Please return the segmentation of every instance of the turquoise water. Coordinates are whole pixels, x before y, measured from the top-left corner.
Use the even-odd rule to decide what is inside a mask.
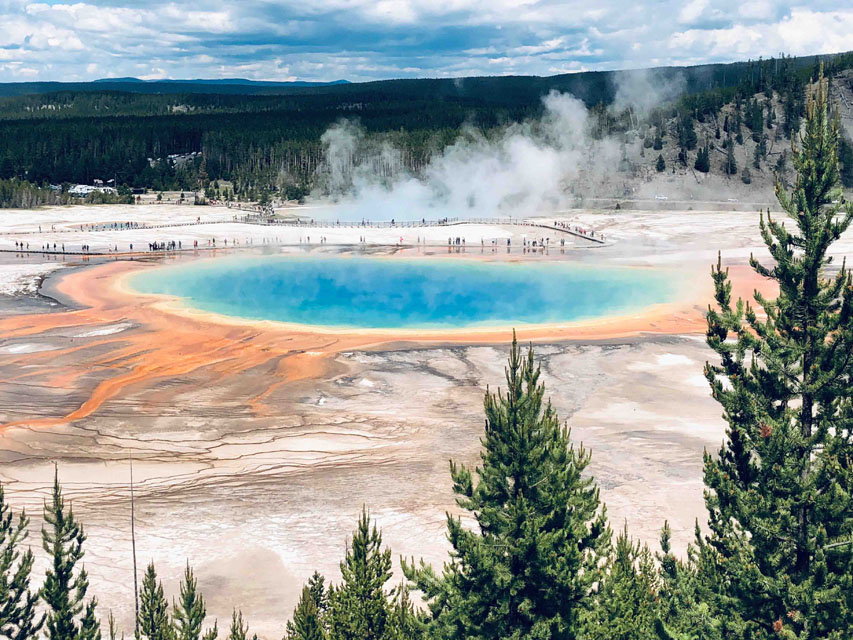
[[[143,293],[167,294],[183,298],[190,307],[232,316],[332,327],[367,328],[453,328],[558,323],[622,313],[675,299],[674,279],[671,273],[642,269],[589,267],[566,263],[499,263],[460,259],[418,259],[347,257],[230,257],[152,269],[134,276],[130,286]]]

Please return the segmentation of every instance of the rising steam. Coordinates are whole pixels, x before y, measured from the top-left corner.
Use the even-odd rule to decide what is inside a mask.
[[[609,183],[624,155],[623,143],[611,138],[596,139],[593,134],[593,122],[583,103],[569,95],[552,92],[543,98],[545,113],[540,120],[509,125],[499,135],[486,137],[482,132],[467,128],[457,141],[433,157],[420,176],[414,176],[404,171],[399,150],[386,143],[365,152],[366,138],[362,130],[352,122],[344,121],[328,129],[322,138],[326,153],[323,172],[326,192],[342,206],[336,208],[336,215],[350,219],[410,219],[446,217],[462,218],[531,215],[555,210],[575,200],[578,194],[590,195],[602,189],[612,194],[615,185]]]

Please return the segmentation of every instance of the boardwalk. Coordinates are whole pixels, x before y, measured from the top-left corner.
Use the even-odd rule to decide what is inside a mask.
[[[419,229],[431,235],[430,246],[445,246],[444,240],[439,241],[435,230],[446,227],[456,241],[465,237],[465,227],[480,227],[476,233],[483,234],[483,227],[511,228],[536,237],[544,244],[553,239],[553,235],[578,237],[588,247],[605,245],[605,237],[593,231],[551,219],[476,218],[468,219],[449,218],[414,221],[360,221],[320,220],[301,218],[277,218],[265,213],[249,213],[239,216],[239,211],[229,219],[162,222],[156,224],[143,222],[104,222],[14,231],[7,234],[1,252],[53,255],[123,255],[217,249],[216,239],[183,236],[183,245],[164,248],[170,241],[179,239],[193,228],[204,229],[223,228],[220,248],[229,248],[227,239],[240,237],[234,226],[247,228],[258,227],[298,230],[298,238],[291,231],[289,240],[272,238],[262,240],[263,244],[284,246],[295,245],[328,244],[324,237],[329,234],[338,236],[333,244],[344,246],[367,244],[374,246],[410,246],[427,244]],[[258,245],[248,240],[244,243],[231,243],[231,248],[244,248]],[[368,240],[364,232],[371,229],[385,231]],[[400,232],[399,240],[389,238],[389,231]],[[169,238],[171,228],[177,235]],[[413,233],[418,233],[418,242],[412,237]],[[305,234],[303,239],[302,231],[317,230]],[[311,243],[312,237],[321,241]],[[93,242],[105,246],[91,246]],[[448,244],[453,245],[453,241],[448,237]],[[15,248],[8,246],[12,240]]]
[[[576,226],[560,224],[555,221],[551,224],[534,219],[490,218],[448,218],[436,220],[406,221],[364,221],[360,222],[346,221],[324,221],[289,219],[275,219],[256,216],[242,216],[238,221],[250,224],[256,224],[276,226],[292,226],[304,228],[380,228],[387,229],[392,228],[408,229],[463,226],[476,224],[481,225],[527,227],[544,229],[580,238],[594,243],[605,244],[605,238],[591,230],[585,230]]]

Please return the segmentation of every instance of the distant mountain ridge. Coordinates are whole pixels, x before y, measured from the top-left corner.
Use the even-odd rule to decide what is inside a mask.
[[[132,77],[108,78],[84,82],[61,82],[57,81],[0,83],[0,98],[76,92],[89,93],[117,92],[131,94],[163,95],[284,96],[298,96],[321,95],[344,100],[382,93],[389,96],[415,96],[435,99],[462,98],[511,105],[524,105],[536,102],[550,91],[569,92],[590,106],[600,102],[609,103],[615,98],[617,87],[626,82],[645,82],[650,91],[656,91],[673,82],[681,87],[681,93],[693,93],[710,89],[736,86],[760,66],[761,59],[755,61],[618,70],[592,71],[553,75],[477,76],[450,78],[406,78],[351,82],[344,79],[326,82],[298,81],[260,81],[236,78],[216,79],[174,79],[144,80]],[[847,54],[840,53],[786,58],[792,69],[812,68],[818,60],[828,60]]]
[[[343,79],[331,81],[280,81],[254,80],[243,78],[197,79],[152,79],[148,80],[132,77],[122,77],[118,78],[103,78],[92,81],[93,84],[128,83],[157,84],[190,84],[213,85],[268,86],[325,86],[343,84],[349,84],[349,80]]]

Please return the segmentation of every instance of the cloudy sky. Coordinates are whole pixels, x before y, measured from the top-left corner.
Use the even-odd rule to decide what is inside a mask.
[[[207,78],[240,77],[271,80],[365,80],[385,78],[515,74],[549,75],[575,71],[738,60],[787,53],[795,55],[853,50],[853,0],[381,0],[93,0],[71,3],[0,0],[0,81],[45,80],[80,80],[121,76],[148,78]]]

